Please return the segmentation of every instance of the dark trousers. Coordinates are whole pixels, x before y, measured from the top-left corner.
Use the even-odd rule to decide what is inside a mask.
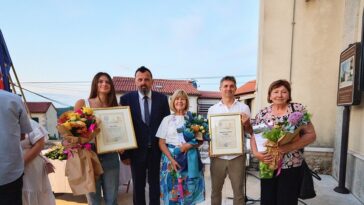
[[[298,198],[300,183],[301,167],[295,167],[297,168],[282,169],[280,175],[271,179],[261,179],[261,205],[298,205]]]
[[[140,156],[133,157],[131,161],[131,168],[133,184],[133,205],[146,205],[145,194],[145,186],[148,179],[149,191],[149,205],[160,205],[160,160],[161,156],[160,153],[159,148],[154,149],[148,149],[146,152],[148,153],[143,153],[144,157]]]
[[[3,204],[22,205],[22,194],[23,178],[22,180],[23,175],[16,180],[10,183],[3,185],[0,186],[0,204]]]

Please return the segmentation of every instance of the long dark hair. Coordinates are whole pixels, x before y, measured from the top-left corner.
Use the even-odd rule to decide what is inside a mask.
[[[101,76],[105,76],[108,78],[110,85],[110,92],[108,93],[107,100],[107,106],[112,107],[112,106],[116,106],[118,105],[116,97],[114,85],[112,79],[108,73],[102,72],[98,72],[94,77],[92,81],[91,87],[91,91],[89,96],[89,100],[91,98],[96,98],[98,95],[98,81]]]

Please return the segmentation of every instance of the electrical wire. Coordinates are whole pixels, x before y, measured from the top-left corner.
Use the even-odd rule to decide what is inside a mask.
[[[33,94],[48,100],[59,104],[62,105],[69,107],[73,105],[71,105],[67,104],[51,98],[45,96],[40,94],[27,89],[23,87],[22,88],[22,89]],[[19,86],[15,84],[13,84],[14,86],[19,88]]]

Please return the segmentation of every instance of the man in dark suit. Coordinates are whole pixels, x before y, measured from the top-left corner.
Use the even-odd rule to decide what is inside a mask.
[[[124,164],[130,164],[131,168],[133,184],[133,201],[134,205],[146,205],[145,194],[146,179],[148,176],[149,192],[149,204],[154,205],[160,205],[160,184],[159,180],[161,152],[158,143],[158,139],[155,135],[163,118],[170,114],[167,96],[157,92],[151,91],[153,83],[152,74],[148,68],[142,66],[135,71],[135,83],[138,90],[123,95],[120,99],[120,104],[124,106],[130,106],[138,147],[137,149],[127,151],[120,156]]]

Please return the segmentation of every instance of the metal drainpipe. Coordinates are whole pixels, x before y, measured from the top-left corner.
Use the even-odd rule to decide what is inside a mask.
[[[291,25],[292,24],[291,41],[291,46],[290,59],[290,63],[289,78],[289,82],[291,82],[292,78],[292,72],[293,56],[293,52],[294,36],[295,20],[295,16],[296,4],[296,0],[294,0],[293,5],[293,12],[292,21]]]

